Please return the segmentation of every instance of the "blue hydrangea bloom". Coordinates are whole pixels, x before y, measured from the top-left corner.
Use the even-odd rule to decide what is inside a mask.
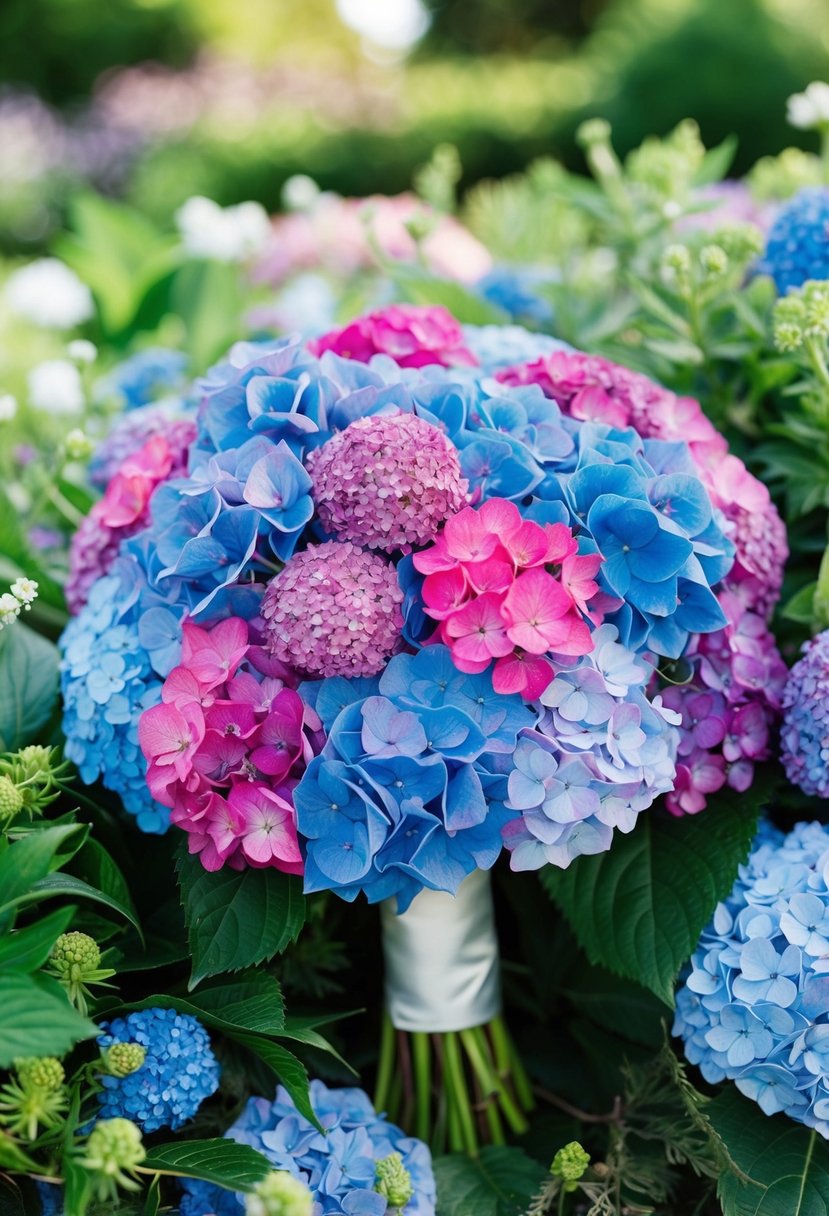
[[[501,830],[515,813],[489,799],[486,790],[492,756],[511,757],[519,730],[536,722],[539,713],[518,697],[495,694],[489,673],[466,675],[454,668],[448,648],[436,644],[414,655],[394,656],[377,682],[324,680],[311,695],[329,733],[323,753],[312,761],[294,793],[298,826],[306,848],[305,891],[333,889],[350,901],[362,890],[371,903],[394,896],[402,912],[422,887],[455,892],[467,873],[492,867],[501,849]]]
[[[544,334],[532,332],[518,325],[487,325],[483,326],[465,325],[463,329],[465,345],[477,359],[479,364],[478,374],[490,374],[508,366],[533,361],[552,354],[557,350],[569,351],[573,349],[569,344]]]
[[[41,1216],[63,1216],[64,1210],[64,1186],[43,1182],[36,1179],[35,1186],[41,1206]]]
[[[829,827],[818,823],[800,823],[786,836],[767,826],[762,829],[729,897],[719,904],[695,951],[677,996],[674,1033],[684,1039],[686,1055],[710,1083],[730,1079],[769,1115],[782,1111],[829,1138],[829,866]]]
[[[298,1110],[283,1087],[278,1087],[274,1099],[251,1098],[225,1136],[240,1143],[248,1144],[264,1154],[276,1169],[287,1171],[310,1187],[315,1203],[315,1216],[394,1216],[385,1198],[374,1191],[376,1161],[398,1152],[411,1178],[414,1193],[405,1210],[406,1216],[435,1216],[436,1189],[429,1149],[375,1112],[367,1095],[357,1088],[330,1089],[315,1079],[310,1086],[311,1105],[326,1134],[321,1134]],[[184,1180],[180,1216],[243,1216],[243,1197],[199,1181]]]
[[[799,287],[808,280],[829,280],[829,190],[825,187],[808,187],[801,190],[781,208],[769,232],[765,250],[758,267],[759,271],[773,277],[779,294],[783,295],[793,288]]]
[[[476,283],[476,290],[485,300],[501,309],[515,320],[537,325],[549,325],[553,318],[552,303],[542,294],[544,285],[552,280],[555,272],[529,266],[502,264],[493,268]]]
[[[100,400],[112,400],[123,410],[131,410],[145,406],[183,388],[188,357],[181,352],[165,348],[153,347],[139,352],[123,361],[98,381],[95,387],[95,395]]]
[[[98,1095],[100,1120],[121,1117],[134,1121],[145,1133],[165,1128],[177,1129],[194,1116],[203,1102],[219,1089],[220,1067],[213,1053],[207,1031],[195,1017],[168,1009],[159,1008],[134,1012],[125,1017],[101,1023],[102,1035],[96,1040],[102,1051],[118,1042],[135,1042],[145,1048],[146,1056],[142,1067],[126,1077],[101,1076],[103,1091]]]

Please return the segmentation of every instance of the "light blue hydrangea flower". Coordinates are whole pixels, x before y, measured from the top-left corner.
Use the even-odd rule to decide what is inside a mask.
[[[779,294],[783,295],[807,281],[829,279],[829,190],[825,187],[808,187],[801,190],[780,209],[768,235],[765,251],[757,270],[774,278]]]

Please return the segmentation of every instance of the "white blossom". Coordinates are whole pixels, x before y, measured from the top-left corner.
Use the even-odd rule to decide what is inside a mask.
[[[69,343],[67,349],[70,358],[79,363],[90,364],[96,360],[98,353],[97,347],[91,341],[84,339],[76,339]]]
[[[789,123],[796,128],[807,129],[825,126],[829,126],[829,84],[816,81],[809,84],[803,93],[795,94],[789,97],[787,105],[787,118]]]
[[[91,318],[95,309],[90,290],[66,264],[55,258],[44,258],[33,261],[10,275],[4,287],[4,296],[8,306],[15,315],[42,327],[60,329],[71,329]]]
[[[0,422],[9,421],[15,417],[18,409],[18,403],[16,398],[10,393],[0,394]]]
[[[261,252],[271,233],[270,221],[264,208],[256,202],[246,202],[223,209],[212,200],[199,196],[193,196],[176,212],[176,221],[186,253],[192,257],[230,263],[243,261]]]
[[[42,362],[30,370],[28,377],[28,386],[30,402],[34,407],[55,414],[72,414],[80,412],[84,405],[84,395],[82,382],[78,369],[75,364],[67,360],[56,359]]]
[[[37,581],[24,577],[18,577],[11,585],[10,592],[22,605],[28,609],[37,596],[39,585]]]

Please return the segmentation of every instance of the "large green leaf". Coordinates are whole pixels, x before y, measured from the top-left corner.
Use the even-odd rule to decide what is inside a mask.
[[[180,268],[173,279],[172,288],[173,310],[183,319],[186,336],[186,348],[195,370],[204,369],[227,349],[239,331],[240,316],[244,306],[239,269],[234,265],[213,261],[190,261]]]
[[[59,653],[53,644],[18,621],[10,628],[0,632],[0,726],[0,751],[13,751],[34,741],[38,732],[48,721],[57,703]]]
[[[255,1035],[233,1032],[232,1037],[243,1046],[254,1053],[271,1068],[290,1095],[300,1113],[317,1126],[319,1124],[310,1102],[308,1073],[304,1065],[290,1051],[269,1039]]]
[[[0,972],[7,971],[29,973],[38,969],[45,964],[58,937],[69,929],[76,911],[74,905],[54,910],[37,922],[24,928],[4,934],[0,939]]]
[[[0,912],[15,905],[28,895],[34,886],[81,847],[89,831],[87,825],[65,824],[33,832],[9,845],[0,855]]]
[[[106,893],[71,875],[62,872],[48,875],[34,883],[25,902],[29,902],[60,895],[89,900],[104,906],[130,922],[140,935],[140,928],[132,908],[124,905]]]
[[[156,1146],[150,1149],[139,1171],[143,1173],[169,1174],[199,1179],[236,1191],[249,1191],[271,1171],[272,1167],[267,1158],[249,1145],[237,1143],[229,1139],[216,1139],[179,1141]]]
[[[96,890],[99,896],[109,901],[109,905],[122,916],[126,914],[133,925],[138,926],[137,916],[128,884],[120,868],[107,850],[95,838],[89,838],[72,861],[68,868],[73,875]]]
[[[694,950],[700,934],[717,904],[731,890],[739,864],[747,856],[756,825],[756,807],[762,799],[761,781],[756,782],[751,795],[730,793],[710,800],[708,808],[699,815],[674,818],[659,811],[643,813],[630,835],[616,834],[612,848],[604,854],[577,858],[566,871],[547,866],[541,875],[544,886],[566,916],[591,962],[644,985],[671,1006],[677,972]]]
[[[99,1032],[93,1022],[79,1014],[69,1002],[62,988],[48,977],[7,972],[0,975],[0,1068],[8,1068],[16,1057],[49,1055],[62,1056],[78,1042],[95,1036]]]
[[[490,1146],[482,1149],[476,1158],[454,1155],[437,1158],[434,1163],[438,1196],[438,1209],[442,1216],[522,1216],[533,1197],[540,1189],[546,1176],[545,1169],[518,1147]]]
[[[181,853],[177,865],[181,895],[193,961],[190,985],[191,989],[205,978],[225,972],[241,970],[267,960],[282,950],[297,937],[305,918],[305,902],[299,879],[273,870],[247,869],[241,872],[223,871],[207,873],[197,858]]]
[[[815,1131],[794,1123],[782,1114],[771,1118],[765,1115],[756,1104],[741,1096],[735,1087],[729,1086],[706,1109],[706,1114],[725,1145],[733,1162],[749,1181],[732,1172],[724,1174],[719,1181],[718,1194],[725,1216],[826,1216],[829,1211],[829,1146]]]
[[[154,995],[128,1007],[132,1009],[147,1009],[161,1006],[173,1008],[180,1012],[195,1015],[207,1025],[223,1032],[246,1031],[254,1034],[279,1035],[285,1032],[284,1004],[280,987],[274,977],[261,973],[253,973],[249,977],[204,989],[193,994],[188,1000],[164,995]]]

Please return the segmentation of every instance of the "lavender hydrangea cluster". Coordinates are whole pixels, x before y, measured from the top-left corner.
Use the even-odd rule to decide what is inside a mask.
[[[251,1146],[264,1154],[277,1170],[285,1170],[308,1186],[313,1195],[315,1216],[435,1216],[436,1189],[429,1149],[375,1112],[366,1094],[357,1088],[330,1089],[316,1079],[310,1085],[311,1105],[324,1131],[320,1132],[296,1107],[283,1087],[278,1087],[274,1099],[250,1098],[236,1122],[224,1133],[228,1138]],[[243,1216],[243,1197],[201,1181],[185,1180],[180,1208],[181,1216]],[[400,1212],[375,1188],[379,1163],[398,1153],[410,1178],[413,1194]]]
[[[187,414],[186,404],[177,399],[173,405],[155,404],[146,405],[119,416],[107,435],[97,447],[89,463],[88,472],[90,481],[95,488],[103,491],[118,471],[124,460],[143,446],[148,440],[158,436],[164,437],[172,449],[184,449],[195,437],[195,424]]]
[[[826,962],[829,944],[829,827],[818,823],[800,823],[786,836],[769,826],[763,827],[729,897],[719,904],[691,960],[690,967],[677,994],[674,1033],[683,1039],[688,1060],[699,1067],[707,1082],[733,1080],[741,1092],[758,1103],[767,1115],[783,1112],[829,1139],[829,985]]]
[[[679,741],[678,716],[662,706],[659,696],[649,701],[646,691],[653,669],[619,643],[616,627],[605,623],[593,634],[594,650],[568,668],[563,666],[541,697],[544,713],[534,728],[521,730],[507,783],[507,808],[522,813],[507,823],[504,832],[513,870],[538,869],[547,862],[565,869],[577,855],[601,853],[610,847],[614,828],[628,833],[635,825],[639,813],[651,806],[656,797],[673,789],[676,753]]]
[[[130,1013],[127,1017],[101,1023],[102,1034],[96,1041],[103,1052],[117,1043],[136,1043],[145,1049],[144,1063],[128,1076],[102,1075],[101,1082],[103,1088],[99,1095],[99,1119],[125,1118],[135,1123],[146,1133],[165,1128],[177,1129],[194,1116],[204,1100],[217,1091],[221,1072],[204,1026],[194,1016],[177,1013],[174,1009],[155,1008]]]
[[[353,900],[362,890],[371,903],[395,896],[402,912],[422,887],[454,891],[473,869],[490,869],[502,848],[501,831],[514,815],[493,800],[490,787],[497,778],[497,760],[509,763],[520,729],[533,724],[538,714],[518,697],[495,694],[489,673],[467,675],[456,670],[448,648],[435,644],[415,655],[401,654],[392,658],[379,680],[328,680],[302,690],[312,699],[329,737],[322,754],[313,760],[295,793],[298,830],[306,840],[305,891],[335,888],[344,899]]]
[[[773,278],[780,296],[786,294],[790,289],[798,287],[808,280],[823,280],[829,278],[829,188],[816,186],[802,189],[781,208],[769,232],[765,250],[757,269]]]
[[[829,797],[829,753],[826,742],[829,731],[829,630],[825,630],[809,641],[803,648],[803,655],[791,670],[783,692],[784,715],[781,736],[781,758],[789,780],[800,787],[806,794],[824,798]]]

